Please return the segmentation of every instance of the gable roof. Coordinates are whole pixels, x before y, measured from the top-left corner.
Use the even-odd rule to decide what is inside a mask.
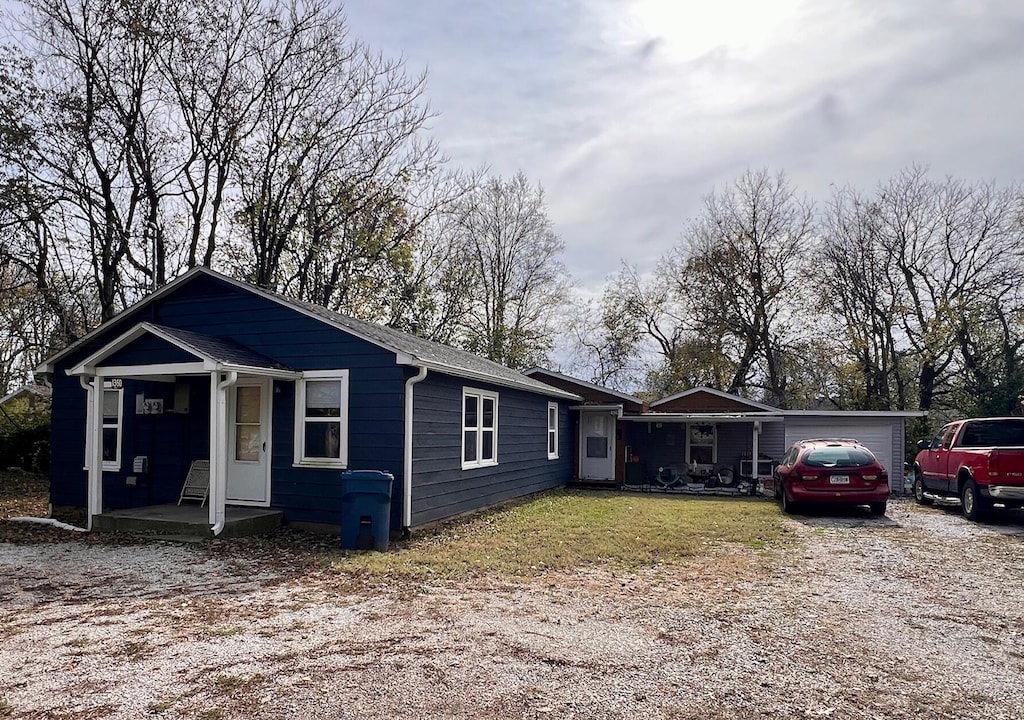
[[[731,404],[740,404],[748,407],[753,411],[777,413],[781,409],[722,391],[703,386],[698,386],[649,403],[651,410],[655,411],[656,407],[663,406],[694,395],[707,394],[719,399],[727,401]]]
[[[635,396],[617,391],[585,381],[560,373],[540,367],[533,367],[523,371],[526,376],[545,375],[558,380],[613,397],[639,405],[643,405],[643,400]]]
[[[455,376],[572,400],[580,400],[579,396],[550,386],[482,357],[393,329],[348,317],[319,306],[289,298],[229,277],[201,266],[190,270],[93,330],[71,345],[45,361],[38,368],[39,372],[52,373],[55,365],[85,343],[115,325],[125,322],[158,300],[178,290],[198,277],[209,277],[280,304],[395,354],[397,364],[422,367]]]
[[[41,400],[49,402],[52,398],[52,388],[48,385],[29,383],[16,389],[4,397],[0,398],[0,406],[16,399],[32,396]]]
[[[201,360],[205,371],[215,370],[257,371],[283,377],[296,377],[301,375],[286,366],[228,338],[220,338],[180,329],[142,322],[112,341],[70,370],[70,375],[91,374],[96,365],[147,334],[158,338]]]

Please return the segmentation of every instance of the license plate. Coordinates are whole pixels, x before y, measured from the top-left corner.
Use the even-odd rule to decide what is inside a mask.
[[[847,475],[831,475],[830,478],[830,483],[834,485],[846,485],[850,483],[850,477]]]

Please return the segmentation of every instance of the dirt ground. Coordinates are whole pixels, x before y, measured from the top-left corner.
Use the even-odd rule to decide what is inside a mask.
[[[597,569],[525,580],[512,578],[456,584],[354,583],[259,544],[189,545],[166,543],[0,542],[0,718],[410,718],[978,718],[1024,718],[1024,562],[1024,517],[1016,513],[999,524],[971,525],[954,512],[892,502],[887,517],[813,515],[785,520],[799,541],[785,549],[726,548],[688,564],[623,575]]]

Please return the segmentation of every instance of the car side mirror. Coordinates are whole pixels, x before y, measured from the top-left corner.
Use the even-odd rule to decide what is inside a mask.
[[[924,450],[929,449],[930,445],[930,441],[922,439],[917,442],[917,446],[920,450]]]

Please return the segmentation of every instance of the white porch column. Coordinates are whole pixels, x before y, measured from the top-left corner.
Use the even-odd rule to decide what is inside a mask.
[[[759,457],[759,435],[761,431],[761,421],[755,420],[752,425],[753,426],[752,441],[752,477],[756,487],[757,480],[759,475],[758,470],[759,465],[758,461]]]
[[[103,439],[102,435],[103,417],[103,382],[101,378],[93,375],[90,382],[88,376],[80,376],[80,382],[87,392],[86,454],[87,458],[87,530],[91,530],[94,516],[102,513],[102,453]]]

